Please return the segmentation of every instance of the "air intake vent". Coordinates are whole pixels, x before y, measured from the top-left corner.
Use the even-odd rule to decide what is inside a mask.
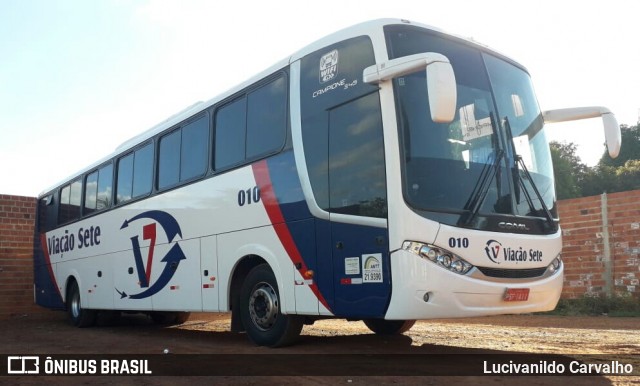
[[[534,278],[542,276],[545,272],[547,268],[545,267],[529,269],[500,269],[484,267],[477,267],[485,276],[499,278],[508,278],[515,279],[530,278]]]

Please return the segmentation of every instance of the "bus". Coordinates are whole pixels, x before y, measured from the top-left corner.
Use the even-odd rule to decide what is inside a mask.
[[[527,313],[554,309],[563,285],[563,266],[552,162],[544,123],[602,117],[609,154],[615,157],[620,149],[620,129],[612,113],[603,106],[540,111],[527,70],[515,61],[484,46],[428,26],[404,20],[383,19],[363,23],[334,33],[304,48],[242,84],[206,102],[200,102],[122,144],[113,153],[39,194],[34,247],[35,303],[48,308],[66,310],[74,326],[91,327],[99,313],[143,312],[159,323],[182,323],[191,312],[231,312],[231,331],[245,332],[256,345],[275,347],[294,343],[303,325],[325,318],[361,319],[375,334],[401,334],[421,319]]]

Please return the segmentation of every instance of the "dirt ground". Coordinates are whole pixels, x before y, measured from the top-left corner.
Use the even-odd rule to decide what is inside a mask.
[[[0,353],[53,355],[70,354],[162,354],[166,350],[171,354],[292,354],[282,358],[294,358],[303,354],[337,355],[416,354],[430,354],[432,359],[440,356],[448,361],[468,358],[465,354],[479,355],[500,354],[553,354],[567,356],[586,354],[599,354],[608,361],[622,358],[636,369],[640,369],[640,318],[582,317],[564,317],[540,315],[507,316],[449,320],[421,321],[403,336],[383,337],[372,334],[362,322],[349,322],[342,320],[326,320],[304,327],[300,341],[294,346],[274,350],[255,346],[247,340],[246,336],[229,332],[230,319],[228,314],[193,314],[184,325],[176,327],[159,327],[142,315],[126,315],[114,324],[84,329],[73,328],[68,324],[64,313],[53,312],[46,318],[25,315],[0,322]],[[318,384],[445,384],[450,385],[477,384],[503,385],[520,384],[546,384],[563,386],[577,378],[580,384],[619,385],[640,385],[640,376],[593,376],[576,378],[547,376],[527,377],[497,376],[439,376],[435,377],[395,376],[320,376],[311,371],[309,376],[241,376],[189,377],[188,382],[193,384],[212,383],[247,385],[258,384]],[[187,378],[165,377],[0,377],[0,383],[33,385],[42,383],[61,384],[66,383],[100,385],[122,384],[139,385],[156,384],[169,385],[186,383]],[[247,356],[253,360],[261,357]]]

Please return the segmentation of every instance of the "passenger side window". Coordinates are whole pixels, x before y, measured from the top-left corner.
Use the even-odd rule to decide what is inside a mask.
[[[122,158],[118,161],[117,182],[117,203],[125,202],[131,199],[133,176],[133,159],[134,155],[132,153]]]
[[[382,124],[379,99],[378,93],[373,93],[333,109],[329,113],[329,203],[331,212],[361,216],[386,218],[387,212],[386,180]]]
[[[179,179],[180,163],[180,134],[181,134],[180,130],[176,130],[160,139],[159,157],[158,176],[158,188],[161,189],[178,183]]]
[[[224,169],[237,164],[266,155],[279,150],[285,144],[287,121],[287,83],[284,75],[258,88],[219,108],[216,113],[215,120],[215,149],[214,166],[216,170]]]
[[[111,205],[112,183],[112,172],[113,168],[111,164],[109,164],[90,174],[86,177],[85,188],[84,214],[86,215],[107,208]]]
[[[219,109],[216,114],[215,125],[215,161],[214,165],[215,169],[223,169],[243,161],[245,156],[246,116],[246,97],[242,98],[228,104]]]
[[[286,107],[287,103],[286,94],[286,84],[284,76],[264,86],[249,94],[248,98],[246,158],[252,158],[266,154],[279,149],[284,143],[286,128]]]
[[[58,216],[58,224],[63,224],[80,218],[81,211],[82,183],[80,179],[76,180],[60,189],[60,202]]]
[[[151,193],[153,170],[153,147],[151,142],[126,156],[122,157],[118,162],[117,193],[117,203],[121,203],[146,194]]]
[[[160,141],[158,175],[158,188],[163,189],[194,178],[203,175],[206,171],[208,154],[209,134],[209,128],[207,115],[203,115],[198,119],[171,133],[161,138]]]
[[[180,181],[185,181],[202,175],[206,172],[209,146],[209,120],[207,114],[200,118],[184,126],[182,130],[181,155],[180,170]]]

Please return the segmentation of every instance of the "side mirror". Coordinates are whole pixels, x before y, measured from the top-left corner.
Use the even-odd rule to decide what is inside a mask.
[[[616,158],[619,154],[621,146],[621,134],[619,125],[613,113],[608,109],[604,107],[594,106],[589,107],[571,108],[546,111],[542,113],[545,123],[551,123],[571,121],[592,118],[602,117],[606,141],[608,152],[611,158]]]
[[[457,89],[454,71],[447,57],[441,54],[429,52],[402,57],[368,67],[363,72],[363,82],[371,84],[378,84],[384,81],[426,69],[427,87],[431,117],[434,122],[441,123],[449,123],[453,121],[456,112],[457,98]]]

